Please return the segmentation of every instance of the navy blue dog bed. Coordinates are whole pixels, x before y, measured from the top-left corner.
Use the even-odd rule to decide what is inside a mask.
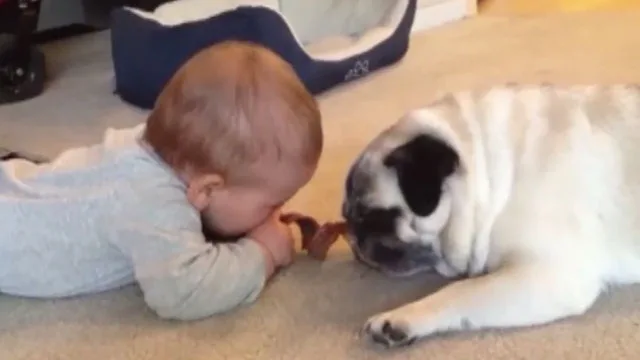
[[[177,0],[162,5],[152,12],[125,7],[114,10],[111,21],[112,58],[115,72],[116,93],[125,101],[142,108],[152,108],[157,97],[165,84],[181,65],[197,52],[218,42],[229,40],[251,41],[271,49],[291,64],[310,92],[316,94],[366,75],[402,59],[408,48],[410,34],[416,10],[416,0],[318,0],[314,2],[297,0],[261,0],[258,6],[255,1],[230,1],[222,2],[207,0]]]

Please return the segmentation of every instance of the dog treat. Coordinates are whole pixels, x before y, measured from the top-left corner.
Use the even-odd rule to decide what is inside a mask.
[[[281,216],[281,221],[287,224],[296,223],[300,229],[302,237],[302,249],[308,252],[310,256],[319,260],[325,260],[330,248],[338,239],[342,235],[346,232],[346,222],[329,222],[321,225],[312,217],[296,213],[288,213]]]

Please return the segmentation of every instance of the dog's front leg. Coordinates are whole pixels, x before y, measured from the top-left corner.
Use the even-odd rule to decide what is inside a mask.
[[[507,266],[485,276],[458,281],[429,296],[391,311],[380,314],[369,319],[363,330],[375,341],[389,347],[411,344],[415,339],[443,332],[489,328],[503,328],[538,325],[585,312],[595,301],[601,290],[601,284],[597,276],[582,268],[543,263],[536,264]]]

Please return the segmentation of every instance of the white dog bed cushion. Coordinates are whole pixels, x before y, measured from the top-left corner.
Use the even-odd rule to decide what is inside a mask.
[[[271,49],[291,64],[311,93],[318,94],[339,84],[359,78],[400,60],[407,51],[416,8],[416,0],[317,0],[313,1],[283,0],[242,1],[238,0],[176,0],[162,5],[151,12],[125,7],[117,9],[112,13],[111,26],[112,58],[115,72],[116,92],[123,100],[143,108],[151,108],[164,85],[181,65],[197,52],[216,43],[227,40],[240,40],[253,42]]]

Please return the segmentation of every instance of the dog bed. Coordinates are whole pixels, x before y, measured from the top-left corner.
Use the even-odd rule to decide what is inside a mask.
[[[408,49],[409,38],[416,10],[416,0],[260,0],[249,1],[233,0],[176,0],[159,6],[153,12],[124,6],[113,11],[111,21],[111,40],[116,92],[123,100],[142,108],[151,108],[164,85],[181,65],[197,52],[220,41],[235,39],[254,42],[271,49],[291,64],[310,92],[316,94],[361,77],[400,60]]]

